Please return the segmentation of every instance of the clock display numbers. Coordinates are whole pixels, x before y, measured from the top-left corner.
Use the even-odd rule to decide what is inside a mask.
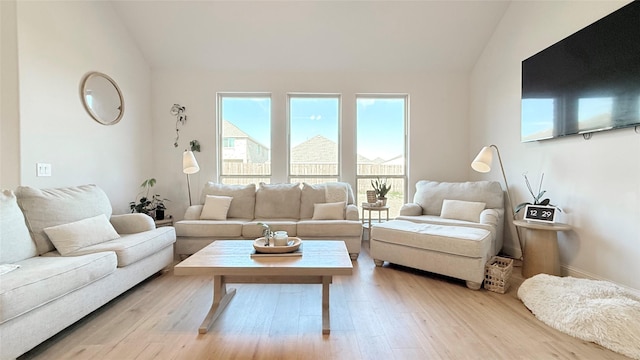
[[[557,209],[553,206],[531,205],[527,205],[525,208],[524,220],[545,222],[548,223],[554,223]]]

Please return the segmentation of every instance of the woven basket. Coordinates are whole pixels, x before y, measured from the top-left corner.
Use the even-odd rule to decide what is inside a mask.
[[[367,190],[366,192],[367,198],[367,202],[370,203],[376,203],[377,200],[376,193],[374,190]]]
[[[484,285],[485,289],[503,294],[509,289],[509,282],[513,268],[513,261],[514,260],[497,256],[493,256],[485,266],[485,274]]]

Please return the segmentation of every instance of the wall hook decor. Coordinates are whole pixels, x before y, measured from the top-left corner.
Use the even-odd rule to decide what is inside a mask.
[[[179,134],[179,130],[178,125],[180,122],[183,126],[185,124],[187,119],[187,115],[185,113],[186,109],[185,107],[178,104],[174,104],[170,110],[170,114],[174,116],[176,116],[176,137],[174,143],[174,147],[178,147]]]

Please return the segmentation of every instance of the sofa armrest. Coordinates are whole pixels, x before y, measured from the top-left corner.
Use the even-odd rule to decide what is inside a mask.
[[[499,225],[499,223],[500,215],[498,211],[494,209],[485,209],[481,212],[480,217],[480,223],[489,225],[495,228]]]
[[[131,214],[113,215],[111,216],[110,221],[113,226],[118,234],[132,234],[152,230],[156,228],[154,220],[149,216],[145,214],[137,213],[129,213]]]
[[[357,206],[353,204],[349,204],[346,206],[345,213],[345,219],[348,220],[360,220],[359,215],[359,210]]]
[[[186,220],[199,220],[200,218],[203,207],[203,205],[193,205],[188,207],[186,211],[183,219]]]
[[[417,216],[422,215],[422,208],[419,204],[415,203],[407,203],[403,205],[402,206],[399,214],[403,216]]]

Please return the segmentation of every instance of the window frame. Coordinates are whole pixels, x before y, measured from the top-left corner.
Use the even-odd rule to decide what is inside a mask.
[[[325,179],[328,181],[342,181],[341,167],[342,165],[342,128],[343,124],[342,119],[342,94],[338,93],[311,93],[289,92],[286,97],[286,122],[287,136],[286,172],[287,181],[292,182],[292,180],[298,182],[308,179],[315,184],[315,179]],[[324,175],[293,175],[291,172],[291,146],[292,142],[291,135],[291,100],[295,98],[320,99],[337,99],[338,102],[337,107],[337,155],[336,174]]]
[[[269,127],[270,131],[269,138],[272,139],[273,123],[273,94],[269,92],[218,92],[216,95],[216,137],[217,141],[216,152],[216,163],[217,181],[220,183],[225,183],[224,179],[231,179],[231,183],[237,183],[233,179],[239,180],[242,179],[255,179],[255,181],[249,181],[257,184],[266,178],[271,179],[273,175],[273,164],[271,159],[273,159],[272,144],[269,144],[269,152],[268,156],[269,162],[269,173],[265,174],[247,175],[248,174],[236,175],[227,175],[223,174],[223,164],[224,160],[223,155],[225,146],[224,142],[223,125],[223,108],[222,103],[225,98],[262,98],[269,99]]]
[[[408,188],[409,190],[408,179],[408,162],[409,154],[408,139],[409,117],[409,107],[410,103],[409,94],[405,93],[398,94],[378,93],[356,93],[354,101],[355,113],[354,119],[355,137],[355,163],[356,167],[355,172],[355,184],[354,193],[356,200],[360,190],[358,187],[361,180],[375,180],[378,176],[382,179],[402,179],[404,182],[403,197],[402,202],[407,204]],[[404,99],[403,130],[403,175],[370,174],[362,175],[358,171],[358,133],[358,99]],[[371,187],[368,187],[366,190],[371,190]]]

